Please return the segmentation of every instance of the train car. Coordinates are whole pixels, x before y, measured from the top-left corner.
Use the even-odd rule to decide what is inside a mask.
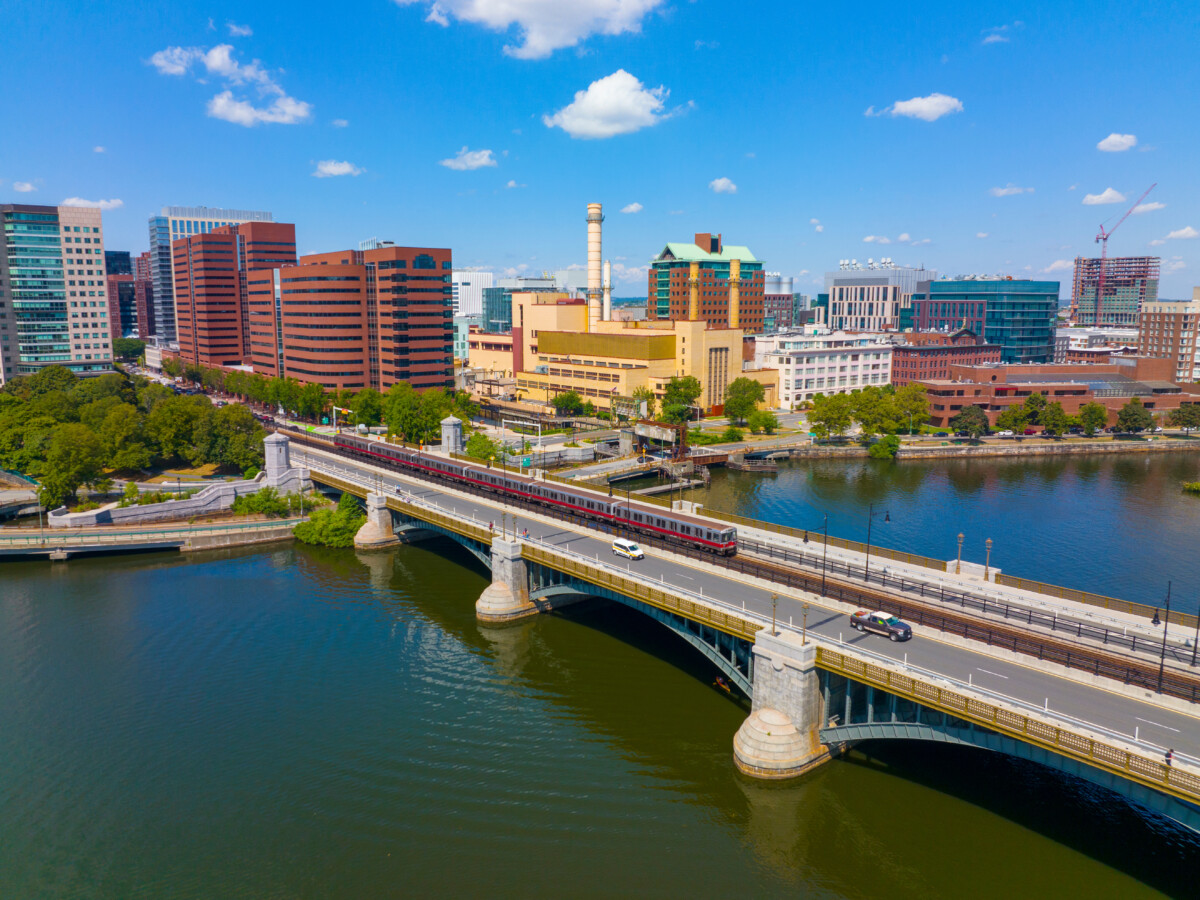
[[[418,473],[450,483],[465,483],[485,491],[516,497],[583,518],[654,536],[663,540],[721,555],[732,556],[738,551],[736,529],[731,526],[717,527],[707,520],[653,505],[621,499],[579,486],[544,481],[500,468],[459,460],[349,434],[337,434],[332,443],[338,450],[354,457]]]

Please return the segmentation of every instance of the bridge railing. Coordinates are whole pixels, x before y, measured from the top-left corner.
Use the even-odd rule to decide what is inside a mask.
[[[151,529],[130,529],[81,532],[56,529],[48,529],[40,533],[26,533],[18,535],[0,534],[0,547],[38,546],[70,546],[125,543],[132,541],[146,542],[150,539],[166,541],[180,540],[200,534],[222,532],[242,532],[294,526],[307,519],[302,517],[262,520],[244,523],[202,526],[196,525]]]
[[[1069,728],[1062,727],[890,669],[823,646],[817,645],[816,664],[825,669],[1020,740],[1084,762],[1192,803],[1200,803],[1200,776],[1166,764],[1163,760],[1151,758]]]

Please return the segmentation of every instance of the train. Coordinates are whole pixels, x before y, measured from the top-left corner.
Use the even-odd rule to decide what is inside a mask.
[[[439,455],[350,434],[338,433],[331,441],[337,450],[350,456],[404,471],[411,471],[452,484],[467,484],[491,493],[515,497],[576,516],[721,556],[734,556],[737,552],[737,533],[735,527],[717,527],[702,518],[580,487],[545,481],[500,468]],[[279,429],[304,442],[313,441],[313,436],[290,429]]]

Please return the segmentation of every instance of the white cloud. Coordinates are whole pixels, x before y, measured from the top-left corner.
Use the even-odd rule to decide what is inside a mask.
[[[347,161],[323,160],[317,163],[316,170],[311,173],[313,177],[324,178],[350,175],[355,176],[361,174],[364,170]]]
[[[1128,150],[1137,145],[1137,139],[1135,135],[1131,134],[1122,134],[1113,132],[1097,144],[1097,149],[1106,152],[1123,152]]]
[[[630,214],[634,214],[643,210],[643,205],[637,202],[634,202],[627,205],[620,210],[621,213]]]
[[[891,244],[891,239],[885,236],[868,235],[863,238],[863,242],[868,243],[887,244]]]
[[[964,107],[961,101],[951,96],[936,92],[924,97],[916,97],[903,101],[898,101],[888,107],[877,111],[873,106],[866,109],[865,116],[882,116],[889,115],[893,117],[901,116],[920,119],[924,121],[931,122],[948,114],[963,111]]]
[[[555,50],[575,46],[594,34],[609,35],[640,32],[642,21],[650,12],[663,4],[663,0],[538,0],[407,0],[395,0],[400,6],[427,2],[430,10],[425,20],[447,27],[452,17],[461,22],[476,24],[499,32],[506,31],[515,26],[519,29],[521,42],[518,46],[505,45],[504,53],[522,59],[540,59],[551,55]]]
[[[619,262],[612,263],[612,272],[614,280],[622,282],[635,283],[645,286],[649,267],[648,265],[636,266],[628,266]]]
[[[985,232],[977,232],[975,236],[979,239],[985,239],[989,237],[989,233]]]
[[[575,93],[573,102],[551,115],[543,115],[543,122],[548,127],[560,127],[573,138],[582,139],[609,138],[620,134],[631,133],[657,124],[670,115],[663,110],[669,92],[663,85],[649,90],[634,76],[622,68],[611,75],[591,83],[587,89]]]
[[[818,233],[822,233],[824,230],[824,226],[819,219],[814,217],[815,218],[810,218],[810,224],[814,225],[814,230]]]
[[[1166,204],[1156,201],[1147,203],[1143,203],[1137,206],[1132,210],[1133,214],[1141,214],[1166,208]]]
[[[505,186],[508,189],[514,189],[523,188],[527,186],[526,184],[519,183],[512,179],[510,179]]]
[[[1154,239],[1149,242],[1150,246],[1160,246],[1166,243],[1166,239]]]
[[[1078,188],[1078,184],[1073,184],[1067,188],[1068,191],[1074,191]]]
[[[489,149],[471,151],[465,145],[455,157],[439,161],[439,165],[458,171],[467,171],[487,167],[497,167],[498,163],[493,156],[493,151]]]
[[[823,233],[825,226],[821,224],[816,225],[814,230],[818,233]]]
[[[798,274],[798,276],[804,276],[810,274],[810,271],[806,269],[802,269]]]
[[[1058,271],[1073,271],[1074,267],[1074,263],[1072,260],[1060,259],[1054,261],[1042,271],[1046,274]]]
[[[720,177],[710,182],[708,186],[714,193],[725,193],[732,194],[737,192],[737,188],[736,184],[726,177]]]
[[[339,118],[332,120],[331,125],[337,128],[343,128],[348,127],[349,123],[346,119]]]
[[[1010,38],[998,33],[991,33],[984,37],[982,43],[985,45],[997,43],[1006,43],[1010,41]]]
[[[905,243],[911,241],[911,237],[909,233],[905,232],[900,234],[897,239],[897,242],[901,243]]]
[[[928,237],[923,239],[917,240],[911,242],[911,246],[915,247],[918,246],[930,244],[932,241]]]
[[[252,127],[261,123],[284,124],[294,124],[308,119],[311,114],[311,104],[285,96],[276,98],[268,107],[257,107],[247,101],[234,98],[232,91],[226,90],[213,97],[206,106],[207,114],[211,117],[248,127]]]
[[[22,181],[15,181],[13,184],[13,189],[18,192],[25,193],[36,191],[36,187],[30,182]]]
[[[67,206],[93,208],[97,208],[101,210],[111,210],[120,208],[124,205],[122,200],[118,199],[103,199],[94,201],[76,197],[64,199],[60,205]]]
[[[1194,239],[1200,236],[1200,232],[1190,226],[1170,232],[1165,238],[1169,240],[1174,239]]]
[[[1180,256],[1173,256],[1166,266],[1168,272],[1178,271],[1186,268],[1186,264]]]
[[[312,105],[289,96],[257,59],[244,65],[233,58],[233,45],[221,44],[208,49],[197,47],[169,47],[154,54],[149,61],[162,75],[184,75],[197,66],[202,66],[206,74],[222,79],[226,87],[252,85],[261,97],[274,96],[273,100],[266,106],[257,106],[248,100],[234,96],[232,90],[226,89],[212,97],[206,107],[208,116],[248,127],[262,123],[293,124],[306,120],[311,116]]]
[[[102,154],[106,152],[106,147],[99,145],[93,147],[93,152]]]
[[[1102,205],[1118,203],[1125,201],[1125,196],[1121,193],[1110,187],[1099,194],[1086,194],[1082,201],[1083,205]]]
[[[708,49],[717,49],[720,45],[718,41],[706,41],[697,39],[694,43],[695,50]]]
[[[251,27],[247,25],[239,25],[231,21],[227,23],[227,28],[231,36],[238,37],[247,37],[252,35],[253,31]]]
[[[1004,187],[994,187],[988,190],[993,197],[1002,197],[1035,192],[1033,187],[1020,187],[1010,182]]]

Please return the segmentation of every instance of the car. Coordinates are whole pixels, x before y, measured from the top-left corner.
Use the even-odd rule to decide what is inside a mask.
[[[633,541],[621,538],[618,538],[613,541],[612,548],[614,555],[623,556],[632,560],[639,560],[643,559],[645,555],[641,548]]]
[[[892,642],[906,641],[912,638],[912,627],[895,616],[882,611],[858,611],[850,616],[852,627],[861,632],[870,632],[887,636]]]
[[[1009,430],[1001,430],[1003,431],[996,432],[996,436],[1002,438],[1006,438],[1013,437],[1014,435],[1013,431]]]
[[[1162,433],[1164,429],[1160,426],[1153,428],[1153,433]]]
[[[955,432],[955,436],[961,438],[967,438],[971,437],[971,432],[964,430],[959,431]]]
[[[940,431],[935,433],[934,437],[945,437],[949,436],[949,433],[944,431]]]
[[[1037,434],[1037,430],[1034,428],[1025,428],[1023,434],[1027,436]]]

